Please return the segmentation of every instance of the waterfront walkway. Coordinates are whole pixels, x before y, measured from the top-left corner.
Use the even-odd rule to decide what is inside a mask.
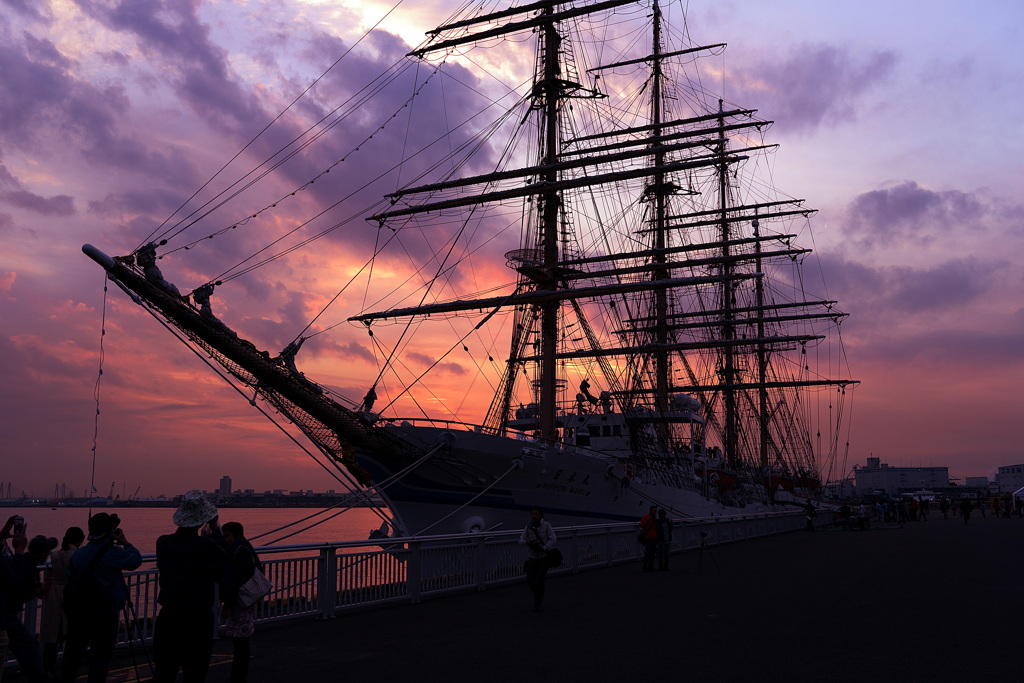
[[[886,530],[797,532],[712,549],[715,564],[705,553],[702,575],[696,575],[697,551],[673,556],[671,571],[642,574],[638,563],[549,579],[544,612],[535,615],[527,586],[520,584],[343,615],[336,619],[269,626],[254,635],[250,683],[269,681],[371,680],[376,683],[429,681],[460,682],[689,680],[723,682],[829,682],[1006,680],[1019,677],[1020,606],[1024,597],[1020,571],[1024,563],[1024,520],[972,517],[970,524],[932,512],[929,521]],[[230,640],[218,640],[208,682],[228,683]],[[119,654],[114,667],[128,667],[131,658]],[[117,680],[134,680],[134,672],[123,670]]]

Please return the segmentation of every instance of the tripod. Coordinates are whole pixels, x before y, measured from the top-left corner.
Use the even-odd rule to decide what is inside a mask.
[[[720,574],[720,569],[707,541],[707,532],[700,532],[701,540],[698,558],[697,574],[700,575],[702,567],[702,559],[704,551],[707,550],[708,554]]]
[[[128,597],[125,602],[122,612],[124,619],[126,638],[131,653],[136,679],[139,683],[142,681],[137,662],[134,645],[134,638],[129,627],[129,610],[134,621],[132,623],[139,638],[140,644],[152,677],[154,669],[145,644],[145,639],[139,631],[137,612],[134,607],[132,600]],[[122,577],[122,585],[124,586],[126,595],[130,595]]]

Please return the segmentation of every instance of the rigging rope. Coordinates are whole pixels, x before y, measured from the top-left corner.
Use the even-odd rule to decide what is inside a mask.
[[[92,503],[93,495],[96,491],[95,484],[95,474],[98,433],[98,424],[100,412],[100,392],[105,356],[104,346],[105,328],[105,317],[108,286],[107,281],[107,272],[104,273],[103,297],[101,319],[101,330],[99,348],[99,360],[98,373],[94,388],[95,411],[94,422],[94,430],[92,450],[92,465],[90,487],[88,494],[89,498],[88,516],[91,518]]]
[[[422,530],[413,536],[419,536],[446,520],[464,508],[472,503],[485,493],[487,492],[506,476],[514,470],[522,467],[522,462],[517,460],[508,470],[497,478],[489,485],[468,501],[445,516]]]
[[[299,534],[328,521],[336,517],[354,507],[356,507],[354,503],[348,506],[328,517],[318,521],[308,526],[281,537],[273,540],[266,543],[267,546],[275,544]],[[305,520],[299,520],[301,521],[285,526],[291,526]],[[275,532],[268,532],[260,536],[264,536]],[[316,513],[316,515],[309,516],[312,517],[322,513]],[[391,526],[392,522],[386,522]],[[371,505],[367,507],[376,508]],[[327,510],[321,511],[326,512]]]
[[[308,139],[300,143],[296,147],[193,221],[168,236],[170,229],[161,234],[162,243],[172,239],[199,222],[277,169],[352,115],[356,114],[365,104],[406,71],[409,67],[403,64],[396,73],[374,88],[351,108],[334,119]],[[342,163],[384,129],[398,114],[404,108],[410,105],[445,63],[441,62],[418,89],[414,91],[410,98],[379,126],[364,138],[338,160],[294,190],[260,209],[247,214],[244,218],[226,227],[167,252],[164,255],[181,250],[189,250],[203,241],[225,233],[256,218],[262,213],[276,207],[281,202],[301,191],[305,190],[323,176]],[[276,157],[344,106],[340,105],[293,139],[269,158],[244,175],[194,211],[190,217],[211,204]],[[372,82],[347,100],[345,105],[372,85]],[[394,69],[400,62],[389,68]],[[329,207],[337,206],[338,202]]]
[[[416,462],[390,477],[380,484],[375,484],[374,488],[380,493],[386,488],[414,469],[418,467],[444,447],[444,444],[440,444],[423,456]],[[327,521],[354,507],[354,503],[332,515],[301,529],[267,543],[267,545],[274,544],[303,532]],[[301,519],[255,537],[249,540],[254,540],[278,532],[322,514],[344,503],[340,502],[335,505]]]
[[[653,497],[643,493],[632,487],[629,488],[640,497],[656,505],[660,508],[664,508],[670,512],[681,515],[681,516],[693,518],[694,516],[680,511],[676,511],[673,506],[665,504],[664,502],[658,500]]]
[[[257,134],[210,178],[173,212],[136,247],[136,251],[142,246],[150,241],[153,236],[161,228],[179,211],[211,182],[229,165],[239,156],[290,109],[312,88],[321,80],[375,29],[394,11],[405,1],[399,0],[396,4],[354,43],[350,48],[319,76],[283,110]],[[172,229],[189,217],[185,217],[169,229]]]
[[[520,292],[520,288],[518,286],[509,296],[467,333],[463,336],[447,351],[442,355],[401,392],[392,399],[380,412],[382,413],[389,408],[402,396],[406,393],[439,363],[457,348],[471,335],[480,328],[503,307],[513,297]],[[391,366],[391,358],[398,349],[402,340],[401,336],[385,362],[385,368]],[[384,372],[383,368],[374,385],[379,382]],[[403,332],[403,337],[410,324],[412,319]],[[378,345],[383,346],[377,341]]]
[[[207,365],[233,389],[242,396],[274,425],[337,481],[344,486],[352,493],[363,498],[379,518],[390,524],[392,521],[381,515],[371,503],[368,494],[355,486],[350,486],[351,480],[345,471],[338,469],[349,480],[348,484],[340,478],[314,455],[290,433],[259,406],[255,402],[255,397],[251,400],[213,364],[153,311],[148,306],[143,304],[141,299],[133,296],[134,300],[138,303],[176,338]],[[337,469],[338,465],[334,460],[330,459]]]
[[[246,538],[250,541],[256,540],[303,522],[325,513],[339,506],[344,504],[349,501],[342,501],[335,504],[306,517],[258,535]],[[346,511],[356,504],[351,504],[341,511]],[[276,542],[275,540],[270,543]]]
[[[380,231],[378,231],[377,238],[375,242],[374,253],[340,290],[295,337],[294,341],[301,337],[345,291],[366,268],[369,264],[372,274],[372,266],[376,257],[398,234],[394,232],[383,245],[379,245],[379,239]],[[335,327],[341,323],[336,324],[313,333],[310,337],[318,335]]]

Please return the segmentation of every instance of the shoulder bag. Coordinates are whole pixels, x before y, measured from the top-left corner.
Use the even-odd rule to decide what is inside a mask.
[[[272,588],[272,584],[266,577],[262,571],[254,555],[254,571],[253,576],[239,587],[237,603],[239,608],[246,609],[250,607],[262,599],[269,594]]]
[[[563,553],[556,547],[555,547],[547,551],[548,569],[554,569],[560,567],[564,561]],[[544,544],[536,528],[532,530],[543,547]]]

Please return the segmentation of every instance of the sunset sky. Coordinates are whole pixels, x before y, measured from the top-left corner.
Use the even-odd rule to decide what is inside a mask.
[[[849,467],[873,455],[893,465],[948,465],[952,477],[981,476],[1024,459],[1024,147],[1018,121],[1024,108],[1024,4],[1017,2],[750,2],[693,0],[685,17],[694,40],[730,45],[706,67],[726,96],[775,121],[766,140],[781,144],[773,174],[777,187],[819,209],[800,245],[815,248],[830,296],[849,314],[842,331],[853,376],[863,382],[853,396]],[[325,0],[0,0],[0,454],[0,481],[46,496],[61,482],[82,495],[91,475],[104,274],[80,252],[87,241],[112,255],[129,253],[379,21],[380,25],[201,195],[257,165],[307,122],[324,115],[393,64],[457,6],[445,0],[405,0],[386,17],[393,3]],[[322,489],[341,488],[237,394],[113,285],[107,295],[95,488],[151,496],[214,488],[226,473],[238,489]],[[410,68],[382,96],[337,127],[326,150],[291,159],[265,189],[238,199],[249,213],[282,201],[243,224],[240,215],[220,214],[169,242],[170,250],[237,223],[238,228],[161,259],[160,268],[184,292],[219,276],[288,228],[343,199],[343,205],[304,228],[311,235],[396,189],[398,170],[367,191],[354,192],[390,167],[405,149],[416,149],[468,117],[486,98],[500,98],[530,75],[529,50],[520,60],[485,65],[500,81],[479,76],[455,59],[424,86],[430,67]],[[340,226],[327,238],[217,288],[214,311],[242,335],[276,354],[370,258],[379,231],[361,219]],[[364,331],[344,323],[308,341],[297,363],[305,373],[358,401],[376,375],[379,352]],[[491,399],[477,368],[507,355],[507,342],[479,340],[469,353],[445,358],[431,399],[471,411]],[[515,280],[499,255],[517,240],[511,232],[480,248],[469,289],[483,290]],[[317,330],[340,322],[379,294],[365,285],[346,292],[318,322]],[[409,372],[429,366],[448,348],[427,345],[409,354]],[[374,264],[382,284],[412,276],[399,261]],[[421,171],[425,161],[401,169],[403,181]],[[405,104],[418,88],[411,125]],[[373,134],[373,144],[337,162]]]

